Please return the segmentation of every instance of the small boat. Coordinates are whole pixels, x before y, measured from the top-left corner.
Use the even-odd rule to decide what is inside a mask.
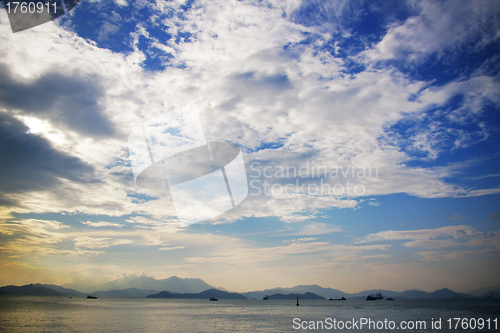
[[[493,299],[494,297],[492,293],[490,293],[490,294],[486,296],[486,298],[490,298]]]
[[[331,298],[328,300],[333,301],[342,301],[347,299],[343,296],[339,298]]]
[[[87,299],[98,299],[98,297],[97,296],[93,296],[89,295],[88,294]]]
[[[263,296],[263,300],[269,300],[269,296],[267,294],[264,298]]]
[[[218,299],[213,297],[208,300],[210,301],[218,301]]]
[[[387,296],[386,301],[394,301],[394,298],[390,297],[388,297]]]

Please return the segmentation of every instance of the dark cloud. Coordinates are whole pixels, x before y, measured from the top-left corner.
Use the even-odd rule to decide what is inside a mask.
[[[494,213],[488,216],[489,219],[492,219],[500,221],[500,212],[495,212],[497,213]]]
[[[94,79],[77,74],[65,75],[53,72],[44,74],[32,82],[24,82],[13,77],[9,69],[4,65],[0,63],[0,105],[8,109],[15,109],[42,118],[49,119],[54,123],[88,136],[97,137],[110,136],[115,134],[114,124],[104,116],[99,101],[102,96],[103,87]]]
[[[39,136],[28,133],[29,128],[20,121],[5,112],[0,112],[0,154],[1,158],[0,169],[0,205],[11,206],[15,204],[4,195],[11,193],[18,193],[33,190],[49,190],[61,184],[60,179],[66,179],[76,182],[92,182],[93,168],[78,158],[67,155],[54,149],[47,140]]]

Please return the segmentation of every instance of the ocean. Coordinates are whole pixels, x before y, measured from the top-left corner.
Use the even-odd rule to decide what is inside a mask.
[[[500,332],[500,299],[398,300],[393,301],[379,300],[375,301],[355,300],[340,301],[314,300],[301,300],[300,306],[296,306],[296,300],[220,300],[214,303],[204,299],[192,300],[129,298],[102,298],[96,299],[37,296],[0,296],[0,332],[107,332],[285,332],[330,332],[351,331],[366,332],[370,331],[413,332]]]

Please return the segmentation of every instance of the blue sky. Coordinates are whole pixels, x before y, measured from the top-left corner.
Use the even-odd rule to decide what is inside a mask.
[[[498,284],[500,240],[500,91],[499,86],[500,6],[494,1],[260,1],[107,1],[83,0],[69,13],[54,21],[13,34],[5,10],[0,10],[0,147],[2,156],[0,186],[0,284],[45,283],[71,283],[81,289],[125,275],[197,277],[228,290],[245,291],[302,284],[317,284],[351,292],[375,288],[403,291],[413,288],[429,291],[446,287],[462,292]],[[196,110],[207,142],[231,142],[241,147],[250,191],[244,202],[217,217],[185,227],[179,224],[172,197],[166,192],[136,186],[128,152],[128,135],[144,122],[188,106]],[[335,193],[317,190],[335,188]],[[304,170],[297,174],[282,171]]]

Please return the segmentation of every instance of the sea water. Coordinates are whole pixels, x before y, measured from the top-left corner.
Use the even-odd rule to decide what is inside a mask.
[[[359,300],[335,301],[321,300],[300,300],[300,306],[296,306],[296,300],[221,300],[217,302],[201,299],[193,300],[121,298],[102,298],[96,299],[35,296],[0,296],[0,332],[187,332],[330,332],[351,331],[366,332],[370,331],[413,332],[500,332],[500,299],[401,300],[388,301],[384,300],[371,301]]]

